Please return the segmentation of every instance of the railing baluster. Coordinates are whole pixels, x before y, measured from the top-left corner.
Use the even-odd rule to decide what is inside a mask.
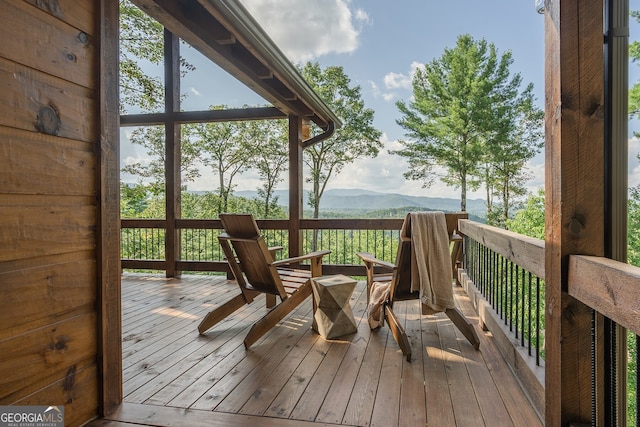
[[[532,333],[531,329],[532,321],[531,315],[532,311],[532,275],[529,271],[528,276],[528,306],[527,304],[528,310],[528,353],[530,357],[532,354]]]
[[[519,312],[520,304],[518,304],[520,296],[520,266],[516,266],[516,273],[515,296],[516,301],[515,308],[515,338],[517,339],[519,336],[520,327],[519,322]]]
[[[540,366],[540,278],[536,276],[536,325],[535,329],[536,333],[536,365]]]

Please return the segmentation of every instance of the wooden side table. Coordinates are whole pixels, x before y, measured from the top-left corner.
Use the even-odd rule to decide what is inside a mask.
[[[314,304],[314,330],[320,334],[324,339],[331,339],[358,331],[352,310],[349,301],[356,285],[356,281],[348,276],[342,275],[332,275],[313,278],[310,278],[313,292]]]

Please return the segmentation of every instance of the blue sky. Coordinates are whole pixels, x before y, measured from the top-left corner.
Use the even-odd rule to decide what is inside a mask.
[[[382,132],[385,147],[377,158],[359,160],[330,181],[329,188],[357,188],[424,196],[459,197],[459,190],[448,188],[439,182],[426,189],[419,182],[405,180],[402,174],[407,168],[402,158],[388,154],[387,150],[398,148],[397,140],[404,138],[404,130],[395,123],[399,116],[394,102],[411,98],[411,72],[415,67],[440,57],[446,48],[454,47],[458,36],[466,33],[477,39],[485,39],[496,46],[500,54],[510,50],[513,56],[512,73],[520,73],[524,84],[533,83],[539,108],[544,106],[544,17],[536,12],[534,0],[455,0],[447,2],[416,0],[325,0],[303,1],[295,0],[240,0],[292,62],[317,61],[322,66],[337,65],[342,66],[354,85],[360,85],[365,105],[375,111],[374,125]],[[262,104],[263,100],[190,49],[183,49],[183,54],[198,67],[182,81],[182,91],[189,94],[183,108],[197,110],[216,104],[226,104],[234,106]],[[534,177],[529,184],[531,190],[543,186],[544,173],[543,156],[539,154],[531,163],[529,169]],[[640,184],[640,168],[635,156],[640,146],[637,140],[631,140],[630,184]],[[189,184],[190,189],[213,190],[214,177],[203,168],[203,177],[196,183]],[[249,171],[238,182],[237,190],[254,189],[260,185],[256,176]],[[127,146],[123,145],[124,162],[143,159],[145,155],[140,148]],[[631,81],[637,81],[637,66],[631,66]],[[470,196],[482,198],[482,190]],[[631,39],[638,34],[632,25]]]

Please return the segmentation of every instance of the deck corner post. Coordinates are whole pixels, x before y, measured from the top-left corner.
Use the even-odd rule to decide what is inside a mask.
[[[545,250],[546,316],[545,339],[546,354],[545,367],[545,426],[563,426],[590,423],[598,410],[592,406],[594,391],[592,386],[591,343],[592,310],[568,294],[568,256],[576,254],[604,256],[604,232],[605,170],[604,149],[605,131],[604,114],[591,114],[604,109],[604,74],[605,64],[603,54],[604,0],[588,1],[546,0],[545,5],[545,210]]]

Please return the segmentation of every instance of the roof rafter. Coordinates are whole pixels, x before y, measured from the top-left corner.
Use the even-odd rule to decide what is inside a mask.
[[[340,120],[304,80],[297,70],[244,8],[235,0],[131,0],[140,8],[190,45],[270,102],[283,113],[297,115],[315,123],[324,130],[341,125]]]

